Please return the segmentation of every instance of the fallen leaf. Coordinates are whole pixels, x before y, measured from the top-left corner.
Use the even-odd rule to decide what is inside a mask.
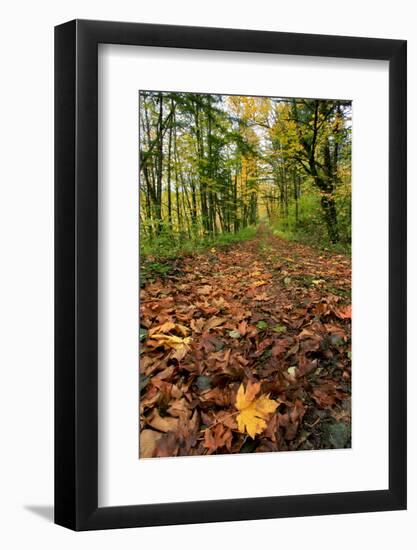
[[[214,404],[223,407],[227,407],[230,403],[230,396],[229,392],[220,389],[220,388],[216,388],[205,392],[200,396],[200,401],[204,403],[210,404]]]
[[[176,400],[170,404],[170,406],[167,411],[171,416],[175,417],[179,417],[182,415],[186,417],[190,417],[191,415],[191,411],[187,402],[185,398],[181,398]]]
[[[334,308],[334,311],[337,317],[341,319],[350,319],[352,315],[351,306],[352,305],[348,305],[343,307]]]
[[[265,285],[269,284],[268,283],[268,281],[262,280],[258,281],[257,281],[252,284],[252,287],[255,288]]]
[[[175,431],[178,426],[178,418],[173,418],[169,416],[161,417],[158,411],[155,408],[150,418],[147,419],[147,423],[152,427],[162,432]]]
[[[265,302],[273,300],[273,296],[269,296],[264,292],[255,296],[254,297],[255,300],[260,301],[265,301]]]
[[[211,429],[206,429],[204,433],[204,447],[208,449],[208,455],[216,451],[220,448],[226,446],[230,452],[232,440],[232,434],[231,430],[225,427],[221,424],[219,424]]]
[[[278,405],[277,402],[269,398],[269,395],[263,395],[255,399],[260,390],[260,383],[252,383],[249,381],[245,389],[242,383],[238,391],[235,405],[239,412],[236,419],[237,420],[238,428],[241,433],[246,433],[253,438],[258,434],[262,433],[267,426],[266,421],[270,413],[274,413]]]
[[[178,350],[188,349],[191,339],[190,337],[182,338],[174,335],[170,335],[159,333],[151,335],[153,337],[147,341],[148,345],[154,347],[163,347]]]
[[[204,326],[206,322],[204,318],[200,318],[198,319],[192,319],[190,323],[190,325],[193,331],[197,333],[201,333],[203,330]]]
[[[148,330],[148,337],[153,337],[151,336],[155,333],[162,333],[164,334],[169,332],[175,328],[175,323],[169,321],[159,325],[155,326]]]
[[[197,294],[205,296],[209,295],[212,291],[212,287],[209,285],[205,285],[197,289]]]
[[[162,437],[162,434],[153,430],[147,429],[143,429],[145,430],[141,430],[140,437],[140,458],[150,458],[154,456],[154,454],[158,440]]]
[[[208,332],[209,331],[214,328],[218,327],[223,324],[225,323],[226,319],[214,316],[213,315],[204,325],[204,326],[203,330]]]
[[[292,377],[294,378],[296,377],[296,373],[297,369],[295,366],[292,366],[287,369],[288,374]]]
[[[290,341],[285,339],[281,339],[276,342],[272,348],[271,352],[273,357],[276,357],[282,354],[286,351],[287,351],[290,345]]]
[[[238,326],[238,330],[241,335],[244,336],[246,335],[248,329],[248,325],[247,321],[244,320],[240,322]]]

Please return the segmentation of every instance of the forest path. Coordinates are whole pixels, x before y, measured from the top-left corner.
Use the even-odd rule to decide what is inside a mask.
[[[141,427],[153,441],[144,456],[309,449],[350,446],[350,307],[351,263],[349,257],[322,251],[274,236],[266,225],[261,225],[255,238],[223,248],[213,248],[204,254],[185,258],[179,263],[178,272],[148,284],[141,290],[141,322],[144,338],[141,354]],[[270,417],[267,429],[253,440],[239,433],[233,416],[238,386],[249,382],[260,382],[262,390],[280,403],[276,413]]]

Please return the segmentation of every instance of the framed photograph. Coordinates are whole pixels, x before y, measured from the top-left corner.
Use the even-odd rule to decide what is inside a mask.
[[[406,41],[395,40],[77,20],[55,28],[55,323],[55,523],[76,530],[85,530],[406,509]]]

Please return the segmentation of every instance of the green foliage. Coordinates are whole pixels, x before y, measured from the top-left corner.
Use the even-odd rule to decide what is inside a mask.
[[[277,333],[286,333],[287,331],[287,330],[286,326],[282,325],[276,325],[272,330]]]
[[[351,209],[350,200],[350,194],[346,197],[346,192],[340,191],[335,193],[338,216],[338,226],[340,238],[339,242],[335,244],[330,242],[320,203],[320,197],[318,193],[311,192],[300,197],[298,204],[298,222],[295,216],[295,204],[291,203],[288,208],[288,216],[282,217],[277,216],[270,224],[275,235],[291,241],[301,242],[307,244],[337,252],[350,253],[351,249],[351,222],[350,213]]]
[[[165,231],[159,236],[153,239],[151,242],[145,239],[140,241],[140,251],[141,285],[149,281],[168,276],[176,267],[176,260],[184,256],[188,256],[199,254],[210,253],[210,249],[214,247],[219,248],[228,246],[254,237],[256,233],[256,226],[250,226],[235,233],[226,233],[216,236],[196,237],[191,240],[185,238],[182,240],[177,238]]]
[[[140,269],[140,283],[143,287],[147,282],[151,282],[159,278],[163,279],[169,275],[173,271],[174,267],[173,262],[166,259],[157,259],[153,257],[148,258],[141,256]]]
[[[140,245],[141,255],[152,277],[164,277],[172,268],[170,261],[180,256],[198,253],[210,247],[228,245],[253,236],[260,219],[269,223],[277,235],[317,246],[345,252],[350,251],[351,231],[351,107],[350,101],[309,99],[269,98],[176,92],[141,92],[139,105],[140,115]]]

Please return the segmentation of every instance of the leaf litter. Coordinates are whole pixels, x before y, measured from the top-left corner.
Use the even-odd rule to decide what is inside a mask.
[[[321,251],[274,236],[262,226],[255,238],[227,247],[212,249],[211,253],[185,257],[176,261],[176,276],[157,278],[143,287],[140,296],[140,454],[142,458],[174,456],[305,450],[350,447],[351,437],[351,262],[348,256]]]

